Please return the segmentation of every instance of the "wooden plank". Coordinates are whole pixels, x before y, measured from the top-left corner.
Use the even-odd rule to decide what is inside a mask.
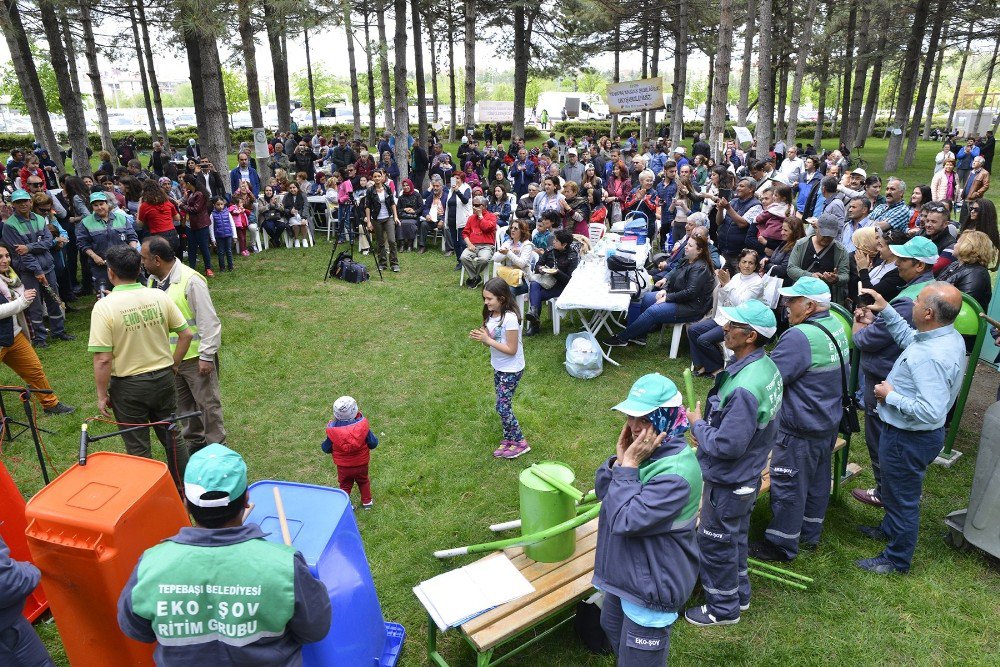
[[[516,616],[506,618],[485,628],[469,638],[480,651],[491,648],[520,633],[523,629],[531,626],[566,607],[593,589],[591,581],[592,574],[587,572],[553,592],[538,599],[528,606],[521,608]]]
[[[566,562],[580,557],[582,554],[595,548],[597,539],[597,533],[595,532],[585,537],[576,543],[574,554],[567,560],[554,563],[542,563],[534,561],[522,554],[510,560],[515,566],[528,581],[533,581],[543,575],[557,568],[562,564]]]
[[[473,634],[505,619],[509,619],[505,625],[516,625],[521,623],[525,608],[546,597],[562,595],[562,589],[577,578],[584,577],[589,581],[592,576],[595,558],[594,551],[588,551],[579,558],[562,562],[558,567],[532,582],[535,588],[534,592],[500,606],[463,624],[462,629],[471,638]],[[533,622],[520,625],[528,628]]]
[[[836,440],[834,447],[832,451],[836,452],[844,448],[847,444],[845,439],[838,437]]]

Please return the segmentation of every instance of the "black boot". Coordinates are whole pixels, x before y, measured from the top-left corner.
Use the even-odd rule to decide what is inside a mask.
[[[533,336],[539,333],[540,325],[539,315],[540,313],[540,308],[530,308],[525,317],[526,321],[525,336]]]

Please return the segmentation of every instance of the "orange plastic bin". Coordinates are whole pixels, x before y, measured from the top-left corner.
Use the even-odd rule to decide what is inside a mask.
[[[25,537],[26,522],[25,515],[25,501],[4,464],[0,461],[0,534],[10,550],[10,555],[13,559],[21,561],[31,561]],[[48,603],[40,583],[28,596],[22,614],[32,623],[47,609]]]
[[[74,465],[32,498],[26,508],[28,548],[42,573],[45,590],[70,663],[75,667],[117,665],[152,665],[153,644],[143,644],[127,638],[118,628],[116,607],[119,595],[143,551],[191,524],[165,464],[158,461],[109,452],[90,454],[86,466]]]

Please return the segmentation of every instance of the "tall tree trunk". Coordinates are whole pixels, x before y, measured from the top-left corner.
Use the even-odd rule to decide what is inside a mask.
[[[420,145],[426,149],[429,136],[426,101],[426,89],[425,74],[423,62],[422,31],[418,0],[410,0],[412,31],[414,43],[414,63],[417,105],[418,127],[418,136]],[[419,190],[423,184],[414,184]]]
[[[351,84],[351,98],[353,121],[353,139],[360,140],[361,136],[360,97],[357,82],[357,68],[354,42],[355,38],[352,26],[351,13],[351,6],[349,0],[341,0],[343,13],[349,63],[349,72]]]
[[[408,145],[409,127],[407,71],[406,64],[407,30],[407,0],[394,0],[394,19],[395,23],[394,52],[395,59],[394,70],[395,126],[394,130],[395,138],[394,152],[396,162],[400,172],[400,179],[409,178],[409,149]],[[422,184],[417,183],[414,187],[420,192]],[[419,28],[415,24],[414,30],[415,34]]]
[[[83,30],[83,38],[84,52],[88,67],[88,78],[90,79],[93,98],[97,117],[102,149],[112,155],[112,164],[117,164],[117,153],[114,147],[111,135],[107,107],[97,55],[88,0],[82,0],[79,4],[80,12],[80,20]]]
[[[649,52],[650,30],[649,21],[647,17],[643,17],[643,23],[641,49],[641,71],[640,78],[644,79],[648,78],[649,66]],[[639,137],[640,145],[646,139],[647,127],[647,114],[641,111],[638,118],[639,126]]]
[[[818,150],[822,143],[825,121],[826,104],[828,83],[825,79],[825,77],[821,77],[819,88],[817,111],[817,118],[815,130],[813,144]],[[827,9],[824,28],[824,37],[826,41],[831,35],[833,27],[834,4],[830,4]],[[821,59],[819,71],[825,73],[829,71],[830,63],[830,49],[824,49],[821,49]]]
[[[364,15],[364,29],[365,41],[366,63],[368,76],[367,81],[369,104],[369,113],[368,144],[374,146],[376,142],[376,110],[375,91],[374,84],[375,74],[373,66],[372,49],[370,34],[370,16],[366,11]]]
[[[307,69],[307,81],[312,123],[312,129],[314,136],[318,130],[318,124],[313,73],[311,62],[311,56],[309,38],[308,27],[304,26],[303,32]]]
[[[50,0],[40,0],[39,7],[42,25],[49,45],[50,58],[57,82],[59,98],[67,125],[69,141],[73,154],[73,167],[77,175],[83,176],[91,173],[88,151],[88,137],[81,97],[73,90],[57,10]],[[49,153],[55,156],[55,161],[59,164],[58,153]]]
[[[678,7],[677,24],[674,33],[675,42],[674,57],[674,78],[671,102],[672,106],[671,121],[670,120],[672,142],[674,146],[679,146],[683,140],[684,104],[686,93],[687,62],[689,22],[689,3],[681,1]]]
[[[910,113],[920,56],[931,0],[918,0],[916,7],[904,57],[903,69],[899,81],[893,124],[900,131],[890,135],[887,153],[884,163],[885,172],[894,172],[898,167]]]
[[[847,41],[845,47],[845,55],[843,71],[842,98],[840,110],[840,117],[841,127],[839,135],[839,142],[847,144],[850,133],[850,112],[852,105],[853,86],[852,77],[854,66],[854,55],[858,13],[857,0],[851,0],[847,31]]]
[[[747,4],[747,22],[744,33],[744,48],[741,69],[740,93],[737,108],[738,118],[737,125],[746,127],[748,114],[752,64],[754,28],[754,19],[753,14],[754,2],[750,0]]]
[[[962,53],[962,57],[955,87],[951,106],[946,124],[946,130],[951,131],[955,112],[957,112],[960,93],[970,51],[971,42],[973,37],[973,30],[975,25],[975,21],[970,21],[966,43]]]
[[[376,10],[376,23],[378,31],[378,65],[380,69],[382,101],[384,116],[384,124],[387,132],[392,130],[393,124],[392,92],[388,59],[388,47],[385,14],[388,4],[388,0],[382,0]]]
[[[921,137],[925,141],[930,139],[930,135],[932,128],[933,117],[940,80],[942,67],[944,59],[944,48],[942,48],[941,54],[937,54],[934,73],[924,121],[924,125]],[[947,43],[948,35],[950,26],[946,22],[941,37],[942,44]]]
[[[780,18],[785,18],[784,25],[779,34],[777,43],[779,47],[776,54],[778,62],[777,126],[774,133],[775,138],[784,136],[787,123],[787,103],[789,68],[789,63],[793,49],[792,38],[794,28],[792,7],[782,5],[779,1],[777,5],[780,10]]]
[[[437,45],[435,25],[428,11],[425,15],[424,24],[428,32],[430,44],[431,68],[431,76],[433,103],[433,122],[438,123],[440,118],[439,109],[440,100],[438,86]],[[515,34],[517,29],[515,12]],[[517,93],[515,83],[515,101]],[[517,116],[517,111],[515,107],[515,119]],[[523,109],[521,113],[523,125]]]
[[[67,60],[69,77],[72,91],[75,96],[82,96],[80,85],[79,75],[77,67],[77,53],[70,27],[70,22],[67,10],[64,5],[59,8],[59,19]]]
[[[834,97],[835,105],[834,103],[831,125],[831,133],[837,133],[838,117],[840,109],[839,102],[841,99],[841,94],[843,82],[843,73],[841,68],[838,72]],[[816,147],[818,150],[819,146]]]
[[[718,152],[719,138],[724,132],[728,98],[734,26],[733,7],[733,0],[721,0],[720,7],[720,17],[716,63],[714,78],[710,79],[713,89],[713,105],[711,111],[711,123],[708,140],[713,149],[713,153],[718,160]]]
[[[476,34],[476,0],[464,0],[464,47],[465,69],[464,96],[464,123],[466,128],[474,128],[476,124],[475,112],[476,80],[475,50]]]
[[[148,26],[146,19],[144,5],[142,1],[135,2],[138,21],[143,43],[143,51],[146,63],[146,70],[153,102],[153,106],[160,137],[164,148],[169,156],[170,149],[165,117],[160,89],[152,55],[152,44],[150,38]]]
[[[130,0],[128,7],[129,15],[133,37],[134,45],[136,51],[140,81],[142,88],[144,103],[146,111],[150,137],[155,139],[157,134],[155,119],[148,83],[142,41],[140,37],[137,19],[135,9],[135,2]]]
[[[210,32],[206,33],[196,27],[186,30],[185,41],[189,46],[188,53],[195,107],[200,113],[198,120],[198,136],[204,154],[215,166],[220,173],[228,170],[229,134],[228,117],[224,92],[221,80],[221,63],[217,47],[217,36]],[[196,17],[186,17],[192,26]],[[229,186],[228,179],[223,178],[224,185]]]
[[[791,145],[795,143],[799,109],[801,101],[801,94],[805,71],[806,62],[811,48],[813,25],[819,2],[813,1],[808,3],[807,14],[802,29],[802,33],[796,44],[797,51],[796,64],[792,88],[790,109],[786,135],[786,144]]]
[[[702,132],[706,136],[710,135],[711,125],[712,109],[715,104],[715,88],[714,84],[716,77],[716,53],[706,53],[709,57],[708,84],[706,94],[705,111],[703,119]],[[709,138],[710,143],[712,138]]]
[[[16,0],[3,0],[4,11],[0,11],[0,28],[3,32],[11,57],[12,62],[32,124],[34,133],[58,165],[60,173],[64,173],[65,168],[63,163],[61,149],[52,127],[25,31]]]
[[[917,92],[917,97],[914,105],[912,122],[910,123],[904,157],[904,166],[908,167],[913,164],[917,150],[918,136],[921,128],[923,109],[926,98],[932,72],[935,65],[935,60],[938,56],[938,46],[942,31],[945,17],[947,12],[948,0],[939,0],[937,6],[929,40],[926,58]]]
[[[449,80],[450,108],[450,124],[448,136],[450,142],[454,142],[456,138],[457,110],[455,65],[454,54],[454,18],[453,9],[449,4],[447,12],[448,40]]]
[[[249,110],[251,118],[251,124],[253,128],[263,128],[264,124],[257,70],[256,49],[250,11],[250,0],[238,0],[238,27],[240,34],[244,69],[247,86]],[[348,45],[351,62],[353,67],[353,45],[350,38],[350,32],[348,27]],[[356,73],[352,67],[351,80],[356,81]],[[356,90],[356,86],[352,86],[352,92]]]
[[[613,82],[616,83],[620,82],[620,67],[621,45],[621,30],[619,21],[614,21],[613,35],[614,53],[613,51],[614,63]],[[616,140],[619,132],[619,118],[617,113],[612,113],[611,118],[610,131],[612,140]],[[517,70],[515,69],[515,77]]]
[[[865,101],[863,116],[859,125],[854,143],[854,147],[863,147],[872,127],[877,114],[877,110],[880,93],[880,87],[884,58],[884,50],[887,44],[887,35],[881,34],[876,51],[872,56],[874,63],[870,80],[870,84]]]
[[[758,158],[767,155],[772,140],[773,128],[774,88],[773,90],[771,60],[772,54],[772,0],[759,0],[758,19],[759,42],[758,51],[758,116],[755,128],[755,138]]]
[[[871,9],[866,5],[862,10],[860,18],[860,24],[857,41],[858,57],[856,61],[852,87],[850,107],[843,122],[845,130],[842,136],[842,141],[846,143],[849,148],[857,135],[860,121],[865,85],[865,78],[870,58],[868,52],[868,44],[869,26],[872,16]]]
[[[659,60],[662,19],[658,11],[654,17],[652,40],[650,71],[650,77],[656,78],[659,74],[658,62]],[[647,128],[646,133],[651,142],[654,142],[657,135],[656,126],[656,110],[649,110],[647,118]]]
[[[289,86],[287,54],[284,49],[282,37],[285,29],[285,16],[278,16],[276,7],[270,2],[264,2],[264,19],[271,58],[274,82],[275,101],[277,109],[278,132],[290,131],[291,121],[290,96]]]
[[[980,135],[979,129],[979,125],[984,111],[989,89],[991,84],[998,56],[1000,52],[1000,38],[998,36],[992,58],[989,64],[986,78],[981,99],[975,119],[969,134],[972,135]]]

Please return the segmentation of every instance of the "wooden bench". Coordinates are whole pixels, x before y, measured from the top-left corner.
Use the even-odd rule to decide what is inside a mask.
[[[477,654],[477,667],[491,667],[528,648],[575,618],[575,604],[595,591],[591,582],[594,568],[598,518],[576,528],[576,548],[572,557],[557,563],[539,563],[528,558],[522,547],[508,548],[504,552],[521,574],[535,587],[535,592],[497,607],[464,623],[459,629],[462,636]],[[428,658],[431,663],[443,667],[449,666],[437,649],[438,629],[432,618],[428,617]],[[495,651],[530,633],[531,637],[494,659]],[[769,471],[765,470],[762,476],[760,496],[770,490]],[[846,442],[839,437],[833,450],[836,458],[846,447]],[[833,489],[837,488],[836,474]]]

